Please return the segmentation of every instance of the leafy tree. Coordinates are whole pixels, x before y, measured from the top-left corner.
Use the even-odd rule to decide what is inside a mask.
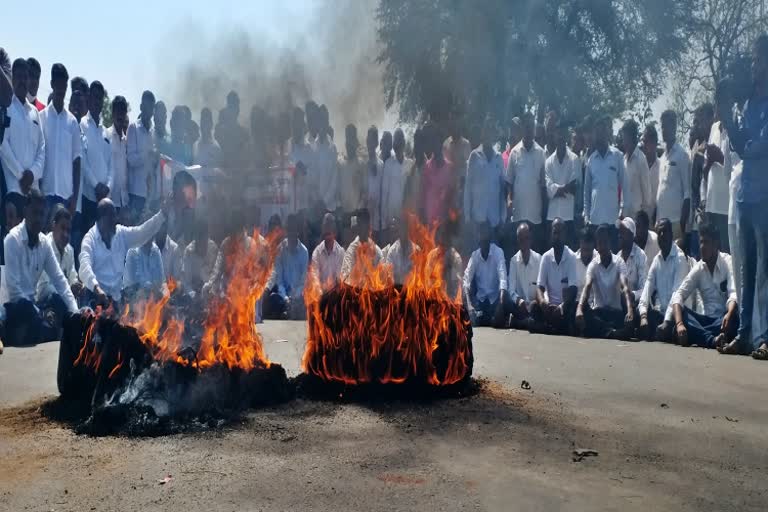
[[[548,109],[558,110],[563,118],[574,121],[594,111],[617,115],[657,96],[669,69],[686,47],[687,19],[693,0],[486,0],[469,2],[461,0],[380,0],[377,15],[381,51],[378,60],[384,66],[384,87],[388,108],[397,105],[402,121],[466,114],[468,122],[477,122],[488,112],[504,123],[525,109],[535,110],[540,121]]]

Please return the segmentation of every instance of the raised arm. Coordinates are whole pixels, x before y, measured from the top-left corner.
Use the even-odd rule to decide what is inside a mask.
[[[119,231],[124,238],[127,247],[131,248],[136,247],[140,247],[153,238],[166,219],[164,212],[160,211],[141,225],[132,227],[120,226]]]

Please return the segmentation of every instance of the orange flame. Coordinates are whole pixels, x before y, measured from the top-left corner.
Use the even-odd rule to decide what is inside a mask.
[[[308,313],[307,344],[302,363],[303,370],[327,380],[352,385],[376,381],[382,383],[401,383],[411,378],[422,378],[431,385],[448,385],[461,381],[470,371],[470,328],[468,316],[462,313],[461,301],[447,294],[444,276],[444,258],[435,257],[434,230],[420,224],[410,215],[410,240],[420,248],[411,255],[412,269],[401,289],[394,288],[391,268],[385,262],[375,265],[372,249],[359,251],[347,284],[342,284],[331,293],[338,293],[338,304],[322,304],[323,291],[316,279],[308,279],[305,294]],[[441,352],[441,363],[436,360],[437,352]]]
[[[199,346],[194,352],[194,358],[185,357],[181,353],[184,348],[185,332],[185,318],[178,317],[168,305],[172,294],[178,285],[172,280],[168,281],[168,293],[158,298],[153,297],[125,308],[120,323],[134,327],[156,361],[173,362],[201,370],[219,364],[248,371],[258,366],[269,367],[270,363],[263,349],[263,340],[255,325],[256,304],[261,297],[271,274],[277,251],[279,233],[274,233],[265,239],[255,232],[252,239],[245,236],[228,239],[222,246],[223,257],[220,287],[208,300],[206,313],[201,320],[190,319],[194,323],[198,323],[203,328]],[[92,341],[97,322],[93,321],[88,326],[80,352],[74,365],[84,365],[97,371],[101,361],[101,353]],[[108,376],[113,377],[124,363],[122,353],[117,354],[117,363]],[[96,311],[96,317],[102,315],[101,311]]]

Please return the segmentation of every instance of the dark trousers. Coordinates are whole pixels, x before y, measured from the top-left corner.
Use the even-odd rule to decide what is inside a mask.
[[[723,316],[717,317],[712,317],[697,313],[686,306],[683,311],[683,320],[688,333],[688,340],[689,344],[705,348],[715,348],[715,338],[720,334]],[[732,323],[726,336],[728,340],[732,339],[735,335],[738,329],[738,315]]]
[[[492,303],[488,300],[484,300],[480,301],[474,301],[472,305],[475,312],[469,316],[473,326],[497,327],[501,327],[504,321],[503,316],[503,308],[499,301]]]
[[[36,304],[27,299],[23,299],[5,304],[6,314],[5,328],[6,326],[5,342],[10,346],[16,346],[31,345],[55,340],[60,338],[62,323],[67,310],[64,300],[57,294],[53,294],[46,301]]]
[[[306,318],[306,310],[303,298],[293,299],[289,302],[286,298],[279,294],[276,286],[265,292],[265,297],[263,308],[263,315],[265,319],[278,320],[302,320]]]
[[[584,335],[590,338],[609,338],[613,331],[623,331],[624,325],[625,314],[621,309],[603,308],[592,308],[587,306],[583,310],[585,322]]]
[[[549,304],[540,304],[536,303],[532,305],[532,315],[534,322],[530,330],[537,333],[555,335],[567,335],[575,333],[575,303],[564,304],[562,310],[557,305]]]
[[[648,328],[646,333],[639,333],[638,337],[647,341],[669,341],[667,340],[661,340],[657,339],[656,334],[657,328],[664,322],[664,313],[654,309],[649,309],[647,313]],[[639,320],[639,314],[635,316]]]
[[[85,233],[94,225],[97,219],[97,203],[83,196],[82,199],[82,219],[81,224],[82,232]]]

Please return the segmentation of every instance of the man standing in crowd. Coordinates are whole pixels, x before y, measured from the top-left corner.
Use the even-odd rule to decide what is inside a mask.
[[[341,245],[336,240],[336,219],[332,213],[326,213],[323,218],[321,229],[322,231],[322,240],[313,251],[312,256],[311,265],[314,278],[318,281],[323,290],[327,290],[336,286],[340,278],[345,252]]]
[[[720,252],[720,235],[715,226],[704,224],[699,228],[701,260],[697,262],[673,295],[671,300],[676,326],[675,334],[678,343],[684,346],[695,345],[705,348],[717,348],[721,350],[736,336],[739,323],[738,309],[730,256]],[[703,302],[703,314],[698,313],[683,305],[697,290]]]
[[[624,215],[635,218],[638,212],[643,211],[649,214],[652,202],[651,198],[650,175],[646,157],[638,146],[639,127],[636,121],[631,119],[624,122],[621,133],[624,155],[625,171],[629,187],[628,193],[624,194]]]
[[[723,353],[751,352],[755,359],[768,360],[768,333],[751,333],[756,280],[759,274],[758,269],[765,271],[768,267],[768,217],[763,210],[768,200],[768,130],[765,123],[768,118],[768,35],[763,34],[754,42],[752,60],[753,93],[745,106],[741,123],[737,126],[732,114],[725,105],[721,105],[722,110],[719,117],[725,124],[731,145],[743,161],[740,181],[737,185],[735,200],[737,204],[740,248],[742,254],[740,327],[737,339],[723,347]],[[753,345],[751,339],[756,340]]]
[[[635,219],[636,230],[634,243],[644,252],[646,259],[646,265],[649,269],[653,260],[659,252],[658,234],[649,229],[650,225],[649,214],[642,210],[637,215]]]
[[[155,136],[152,122],[155,109],[155,97],[151,91],[144,91],[141,102],[139,119],[129,125],[127,133],[128,189],[131,217],[134,222],[138,220],[145,206],[150,190],[150,180],[154,177],[159,158],[155,143]]]
[[[659,186],[657,196],[656,219],[666,218],[671,221],[673,229],[673,236],[676,240],[683,238],[689,217],[691,200],[691,186],[690,163],[688,152],[677,141],[677,115],[674,111],[668,110],[661,115],[662,137],[665,143],[665,150],[659,162]]]
[[[380,157],[383,163],[381,177],[380,215],[383,223],[402,214],[405,179],[403,166],[393,153],[394,140],[391,132],[383,131],[380,146]],[[389,244],[397,234],[386,228],[386,231],[374,236],[380,245]]]
[[[41,193],[36,189],[31,189],[27,197],[23,221],[9,232],[4,241],[6,279],[9,302],[5,304],[6,318],[6,334],[5,341],[10,345],[33,344],[57,339],[64,315],[77,312],[77,305],[69,284],[60,267],[52,246],[41,232],[43,227],[45,212],[45,201]],[[43,272],[47,274],[57,294],[48,300],[47,309],[41,313],[40,307],[45,306],[35,302],[36,288]]]
[[[597,228],[596,237],[598,257],[591,262],[587,270],[586,283],[576,310],[576,325],[586,337],[610,339],[629,339],[633,332],[635,307],[632,291],[627,279],[626,266],[618,254],[612,254],[610,250],[610,239],[612,235],[608,225],[603,224]],[[594,293],[594,308],[589,305],[590,299]]]
[[[345,154],[343,160],[339,162],[339,173],[342,234],[341,241],[345,246],[349,244],[353,237],[351,231],[351,219],[355,212],[365,207],[367,196],[367,176],[365,163],[361,161],[358,154],[359,144],[356,125],[348,124],[345,129]]]
[[[708,223],[715,225],[722,236],[722,247],[724,252],[730,253],[730,246],[728,238],[724,236],[727,232],[728,220],[728,213],[730,205],[730,194],[729,183],[734,168],[740,161],[738,154],[732,150],[725,124],[719,118],[719,112],[727,113],[733,105],[733,98],[730,90],[731,86],[729,81],[723,81],[716,87],[715,98],[719,120],[712,124],[706,149],[706,160],[704,168],[704,174],[706,178],[705,211],[705,218]]]
[[[464,182],[467,170],[467,166],[472,147],[471,142],[462,135],[462,120],[454,116],[449,123],[449,137],[443,144],[444,159],[451,163],[450,169],[454,173],[453,180],[450,187],[454,194],[454,201],[445,207],[452,208],[461,209],[463,198]]]
[[[42,71],[40,63],[33,57],[27,58],[27,61],[29,70],[27,99],[30,104],[35,107],[38,112],[42,111],[45,107],[45,105],[37,99]]]
[[[336,146],[330,138],[329,133],[330,128],[328,111],[326,105],[321,105],[317,112],[318,135],[313,145],[314,163],[309,179],[311,184],[312,208],[321,203],[324,211],[335,211],[338,205],[339,185],[338,160],[338,154]]]
[[[83,173],[83,196],[82,203],[83,225],[82,230],[87,231],[92,227],[96,219],[96,208],[99,201],[104,198],[109,197],[113,184],[112,150],[109,137],[106,130],[101,123],[101,116],[105,95],[104,86],[98,81],[94,81],[90,84],[88,100],[88,113],[81,122],[81,128],[85,136],[87,144],[83,152]]]
[[[554,334],[565,334],[571,331],[576,301],[577,283],[576,267],[577,263],[572,252],[565,244],[565,238],[566,234],[565,223],[561,218],[557,217],[552,220],[551,231],[552,247],[541,258],[540,269],[536,280],[538,286],[536,303],[533,307],[533,315],[535,322],[534,329],[539,332]]]
[[[370,237],[371,233],[371,224],[369,210],[363,209],[355,216],[357,236],[348,247],[345,253],[341,271],[341,280],[353,286],[363,286],[368,276],[367,274],[371,268],[378,266],[383,259],[383,255],[382,251]]]
[[[300,108],[296,107],[293,111],[291,128],[292,132],[290,159],[294,167],[294,208],[293,212],[296,213],[306,210],[310,207],[309,202],[309,191],[307,185],[313,164],[314,155],[311,147],[306,140],[306,125],[304,119],[304,113]]]
[[[527,113],[522,117],[523,129],[523,140],[512,149],[506,171],[505,178],[513,211],[512,218],[513,228],[523,221],[527,221],[531,226],[534,249],[539,249],[542,245],[543,233],[542,216],[546,193],[545,182],[545,162],[546,158],[544,150],[534,139],[535,129],[533,114]],[[515,244],[506,244],[505,250],[511,251]]]
[[[79,257],[80,264],[79,273],[81,280],[97,304],[104,306],[121,300],[126,257],[129,250],[143,245],[152,239],[166,220],[167,201],[163,203],[163,209],[141,225],[134,227],[128,227],[118,224],[116,210],[111,200],[105,197],[97,205],[97,222],[84,236]]]
[[[218,144],[213,137],[213,117],[210,109],[206,107],[201,110],[200,119],[200,127],[201,139],[197,142],[194,154],[194,163],[208,170],[218,167],[220,163],[221,150]]]
[[[379,236],[386,226],[386,218],[382,218],[383,186],[383,162],[377,155],[376,149],[379,145],[378,130],[374,125],[368,129],[366,141],[368,158],[367,167],[367,188],[368,192],[367,203],[367,207],[370,217],[374,238],[379,242]]]
[[[45,195],[47,213],[46,222],[50,221],[51,214],[56,204],[62,204],[67,207],[72,218],[74,217],[81,185],[82,142],[80,125],[74,115],[65,108],[64,104],[69,78],[68,73],[64,65],[57,63],[52,66],[51,73],[52,102],[39,114],[45,141],[46,155],[42,180],[42,190]]]
[[[129,208],[128,180],[127,141],[127,131],[129,123],[128,116],[128,105],[126,99],[122,96],[114,96],[111,107],[113,124],[106,132],[110,142],[113,179],[113,184],[110,191],[110,198],[120,214]]]
[[[69,242],[71,231],[72,215],[63,205],[57,205],[53,215],[51,232],[45,236],[46,242],[50,244],[54,251],[54,254],[76,300],[79,300],[82,294],[82,287],[75,266],[75,260],[74,251]],[[49,305],[56,294],[56,289],[48,275],[45,271],[37,283],[36,292],[37,302],[42,304]]]
[[[442,137],[438,127],[430,123],[424,127],[423,133],[427,143],[427,154],[431,156],[424,166],[421,182],[421,204],[424,210],[425,221],[428,226],[432,226],[436,223],[445,223],[448,219],[449,210],[455,205],[455,193],[458,186],[453,162],[444,159]],[[455,151],[462,151],[461,147],[455,147]],[[466,169],[466,161],[461,167]]]
[[[264,308],[265,318],[274,319],[287,319],[296,320],[303,319],[306,313],[303,294],[308,266],[308,251],[299,238],[298,218],[294,213],[286,218],[286,237],[280,244],[272,276],[267,286],[270,294]]]
[[[505,267],[504,253],[501,248],[491,242],[491,231],[489,223],[485,222],[478,225],[478,231],[479,247],[472,254],[465,270],[463,281],[463,289],[465,296],[465,305],[469,313],[472,325],[500,327],[503,323],[503,316],[505,305],[505,298],[507,291],[507,275]]]
[[[541,255],[531,249],[532,242],[530,228],[527,222],[522,222],[518,227],[516,233],[518,251],[509,261],[508,283],[509,299],[509,319],[508,326],[515,327],[519,325],[528,326],[532,307],[537,298],[538,276],[540,271]]]
[[[582,179],[580,162],[576,154],[567,148],[567,138],[564,130],[558,121],[551,129],[552,141],[556,150],[547,159],[545,163],[545,181],[549,200],[547,212],[547,220],[551,230],[551,223],[556,218],[561,218],[565,223],[566,233],[565,237],[567,244],[571,245],[575,243],[575,226],[574,222],[575,202],[575,197]]]
[[[4,139],[0,147],[0,162],[3,168],[7,192],[19,192],[26,195],[32,188],[37,188],[37,181],[42,177],[45,159],[45,143],[38,112],[27,100],[28,66],[27,61],[23,59],[16,59],[12,66],[12,84],[14,95],[7,113],[11,120],[10,126],[6,128]]]
[[[595,226],[605,224],[604,232],[608,236],[610,249],[617,250],[618,246],[618,236],[615,224],[618,219],[624,216],[624,199],[632,193],[631,186],[625,171],[623,155],[614,147],[610,146],[609,142],[611,134],[611,119],[605,115],[594,124],[594,150],[589,156],[586,163],[584,187],[584,219],[586,224]]]
[[[660,161],[658,157],[658,134],[654,124],[650,124],[645,127],[642,139],[641,149],[646,158],[649,169],[650,199],[648,214],[651,220],[657,220],[656,213],[656,206],[659,184],[659,179]]]
[[[672,226],[668,219],[660,219],[656,225],[660,249],[660,253],[653,259],[640,299],[638,307],[640,318],[638,338],[648,340],[669,341],[672,333],[673,312],[671,304],[672,296],[678,289],[688,273],[689,268],[686,256],[673,241]]]
[[[496,239],[500,227],[504,221],[506,213],[506,195],[504,185],[504,169],[501,155],[496,152],[493,146],[493,132],[491,118],[486,118],[482,128],[482,144],[470,153],[465,181],[464,194],[464,214],[466,234],[465,245],[467,249],[473,250],[476,245],[478,226],[483,223],[487,223],[493,232],[492,238]]]

